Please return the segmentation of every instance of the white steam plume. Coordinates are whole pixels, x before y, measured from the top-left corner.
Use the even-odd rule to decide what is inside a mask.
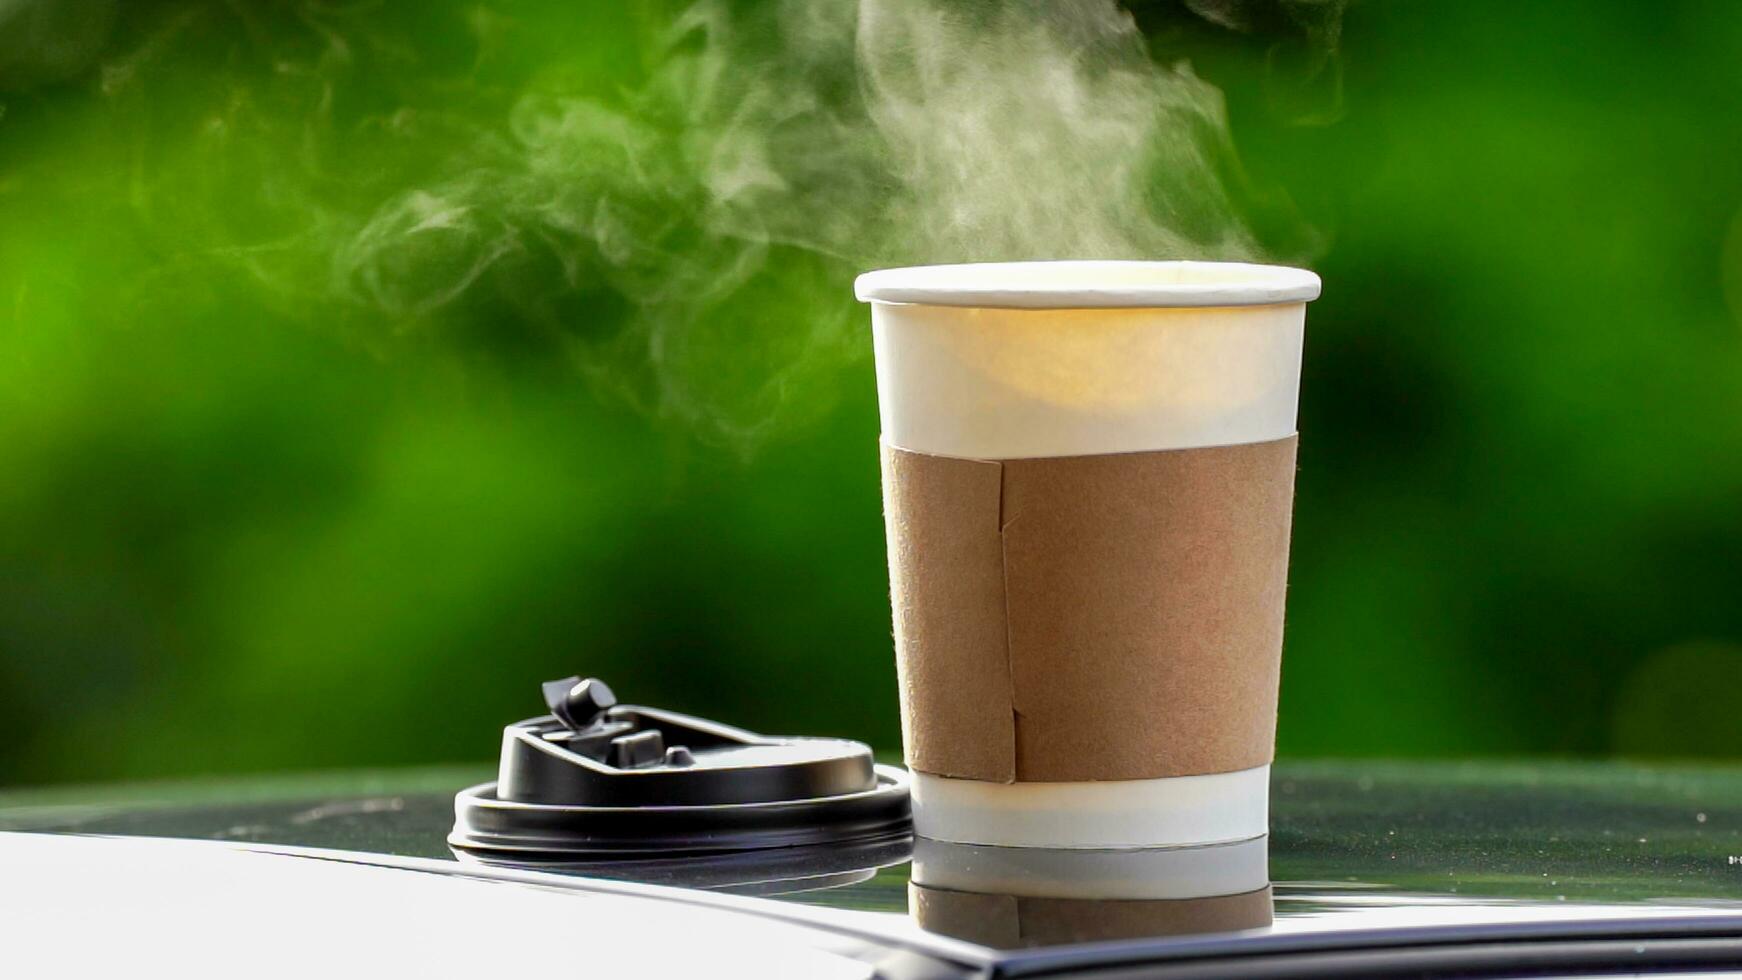
[[[169,259],[139,293],[182,298],[169,279],[208,289],[212,262],[224,263],[287,318],[339,324],[380,346],[431,333],[513,355],[561,353],[599,384],[716,442],[743,447],[828,408],[844,364],[866,352],[862,313],[848,292],[854,272],[891,264],[1064,257],[1254,258],[1260,250],[1238,215],[1249,193],[1229,141],[1221,94],[1183,64],[1153,58],[1146,38],[1115,0],[767,0],[700,0],[638,39],[643,66],[627,89],[605,89],[599,72],[549,53],[527,66],[516,19],[557,13],[513,0],[472,0],[460,11],[434,7],[428,17],[472,30],[479,65],[495,57],[515,68],[489,75],[455,60],[431,60],[398,21],[405,8],[299,0],[257,7],[220,0],[170,0],[128,15],[133,48],[107,57],[94,90],[112,106],[115,131],[134,134],[139,167],[127,175],[126,194]],[[213,76],[213,44],[228,52]]]

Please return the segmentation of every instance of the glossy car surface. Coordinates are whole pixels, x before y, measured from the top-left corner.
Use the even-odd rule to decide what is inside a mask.
[[[1017,911],[993,929],[981,918],[947,936],[925,931],[910,918],[911,842],[895,839],[847,849],[794,850],[721,859],[526,867],[487,864],[448,849],[453,791],[489,773],[441,769],[6,793],[1,800],[0,839],[8,874],[0,895],[9,922],[34,924],[18,933],[45,944],[57,930],[114,935],[128,956],[205,948],[215,969],[265,942],[289,943],[274,965],[315,968],[335,943],[377,953],[414,947],[441,967],[475,961],[500,973],[573,955],[654,975],[680,975],[703,961],[717,975],[873,976],[1028,975],[1140,970],[1143,975],[1274,975],[1455,972],[1503,975],[1742,969],[1742,770],[1570,763],[1470,764],[1292,763],[1277,766],[1268,859],[1275,922],[1233,932],[1194,932],[1190,916],[1133,918],[1125,895],[1043,923],[1028,883],[1000,880],[989,917]],[[1076,910],[1103,885],[1085,878],[1068,888]],[[70,835],[184,839],[203,843],[98,840]]]

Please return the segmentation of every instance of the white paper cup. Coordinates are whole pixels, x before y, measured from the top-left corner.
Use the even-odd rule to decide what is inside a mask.
[[[1307,270],[1242,263],[1057,261],[919,267],[868,272],[854,283],[857,297],[871,304],[882,436],[892,448],[938,456],[999,460],[1175,450],[1269,442],[1295,434],[1305,303],[1319,296],[1320,280]],[[932,839],[991,845],[1069,848],[1119,848],[1192,845],[1248,839],[1267,833],[1268,766],[1240,770],[1149,779],[1075,783],[991,782],[914,773],[915,830]]]

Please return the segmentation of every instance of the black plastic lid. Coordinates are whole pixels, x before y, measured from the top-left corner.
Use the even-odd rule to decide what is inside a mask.
[[[875,765],[867,745],[840,739],[767,737],[695,717],[641,706],[617,705],[611,690],[598,680],[572,677],[543,684],[549,714],[510,725],[504,729],[498,782],[468,788],[455,796],[456,820],[450,844],[483,854],[571,859],[578,855],[634,857],[710,854],[788,846],[865,842],[907,835],[910,827],[908,780],[901,769]]]

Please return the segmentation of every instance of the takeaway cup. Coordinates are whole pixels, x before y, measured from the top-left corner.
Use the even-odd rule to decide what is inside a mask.
[[[1319,295],[1319,279],[1304,270],[1241,263],[1060,261],[893,268],[860,275],[855,293],[871,307],[882,437],[884,491],[905,757],[913,772],[916,831],[926,838],[963,843],[1054,848],[1148,848],[1253,839],[1266,833],[1295,454],[1296,410],[1305,303]]]

